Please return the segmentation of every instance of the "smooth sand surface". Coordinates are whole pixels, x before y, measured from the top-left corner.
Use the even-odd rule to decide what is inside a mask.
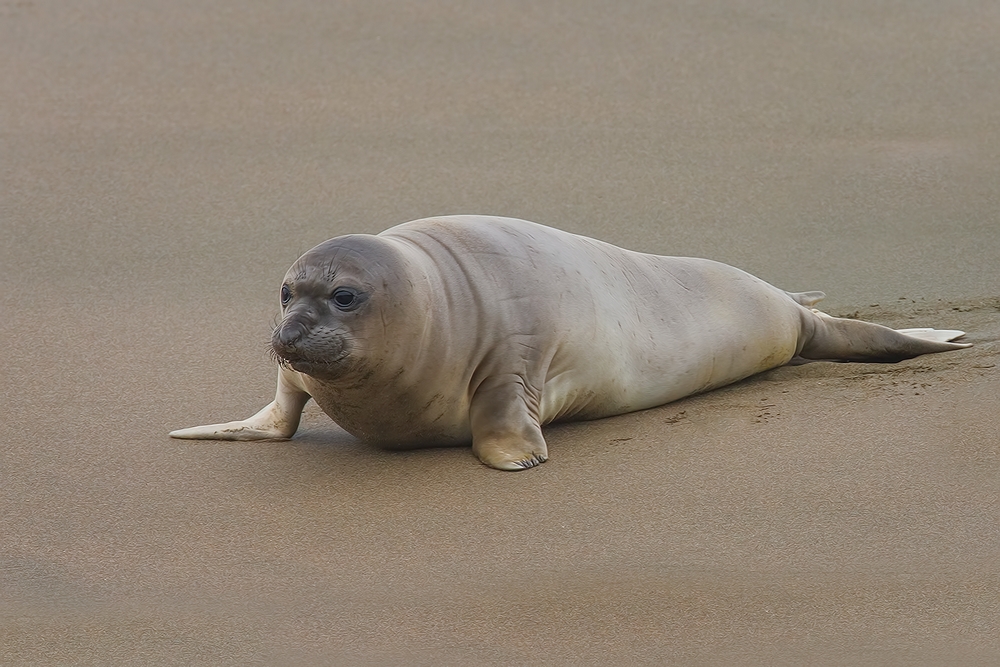
[[[0,10],[0,657],[2,665],[248,664],[525,665],[1000,665],[1000,119],[1000,5],[989,1],[565,2],[202,2],[1,0]],[[788,290],[826,290],[826,310],[895,325],[966,329],[975,348],[888,365],[820,364],[779,369],[741,384],[643,413],[547,429],[551,462],[515,475],[485,468],[465,448],[388,453],[361,446],[311,406],[298,436],[286,443],[171,441],[170,429],[247,416],[272,399],[275,372],[265,352],[282,273],[303,250],[342,232],[375,232],[410,219],[448,212],[518,216],[652,253],[706,256],[740,266]]]

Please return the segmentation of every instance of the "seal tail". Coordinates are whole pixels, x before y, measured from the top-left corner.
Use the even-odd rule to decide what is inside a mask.
[[[951,342],[965,334],[957,330],[938,330],[927,328],[894,330],[877,324],[856,320],[837,318],[813,310],[803,316],[803,344],[797,356],[807,360],[829,360],[871,362],[894,362],[926,354],[968,348],[971,344]]]

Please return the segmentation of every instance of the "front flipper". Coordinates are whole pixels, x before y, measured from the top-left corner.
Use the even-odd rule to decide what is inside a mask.
[[[470,416],[473,441],[473,451],[481,462],[493,468],[510,471],[518,471],[539,465],[548,459],[547,448],[537,419],[529,410],[525,387],[520,377],[513,376],[505,379],[489,378],[480,385],[472,399],[470,407]]]
[[[296,372],[285,368],[279,368],[276,395],[274,401],[254,415],[244,420],[187,428],[169,432],[170,437],[184,439],[248,440],[283,439],[290,438],[296,431],[300,422],[302,410],[310,397],[302,385]]]

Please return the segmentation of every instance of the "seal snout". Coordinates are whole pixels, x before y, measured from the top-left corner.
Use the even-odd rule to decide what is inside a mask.
[[[298,317],[288,317],[277,326],[272,334],[271,347],[279,361],[297,371],[312,375],[328,376],[338,368],[346,355],[347,348],[343,333],[321,323],[313,323]]]
[[[285,348],[292,348],[305,336],[306,328],[302,323],[297,322],[283,322],[274,333],[273,339],[275,343]]]
[[[272,335],[272,347],[277,355],[284,360],[292,361],[304,357],[302,348],[308,336],[310,327],[297,318],[286,318],[275,330]]]

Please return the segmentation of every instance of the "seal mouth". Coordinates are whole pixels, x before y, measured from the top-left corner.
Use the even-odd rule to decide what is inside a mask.
[[[272,331],[269,353],[279,365],[308,375],[329,378],[342,374],[345,361],[354,347],[344,329],[324,326],[305,326],[295,320],[275,325]]]
[[[344,357],[341,357],[335,360],[319,362],[304,359],[294,360],[285,360],[284,364],[296,371],[308,375],[321,376],[334,374],[333,371],[337,368]]]
[[[272,343],[269,347],[269,354],[281,367],[288,368],[307,375],[334,375],[336,370],[349,355],[346,351],[331,359],[315,359],[297,352],[285,349],[280,349]]]

